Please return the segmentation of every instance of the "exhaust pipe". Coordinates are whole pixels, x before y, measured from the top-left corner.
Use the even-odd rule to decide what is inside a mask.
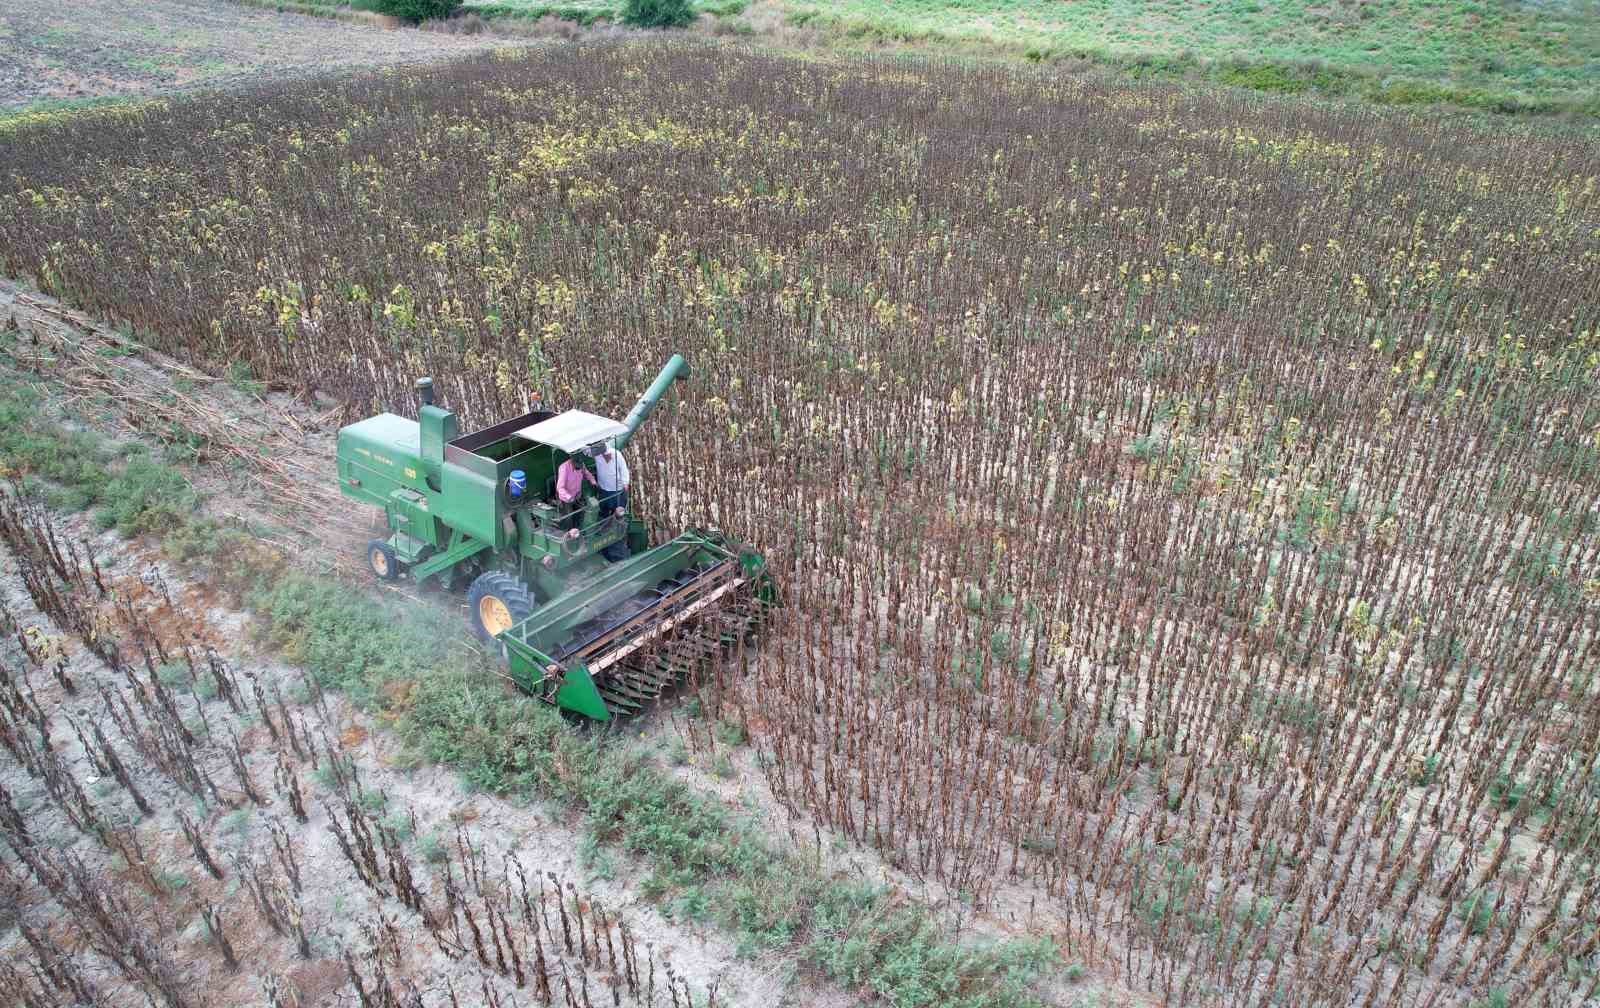
[[[434,404],[433,380],[427,376],[416,379],[415,387],[421,406],[429,406]]]

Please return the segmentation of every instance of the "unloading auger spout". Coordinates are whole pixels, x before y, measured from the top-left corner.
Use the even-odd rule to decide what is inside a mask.
[[[688,378],[687,363],[681,354],[674,354],[639,399],[622,422],[625,431],[616,437],[615,444],[618,449],[625,448],[638,428],[654,409],[659,401],[675,381]]]

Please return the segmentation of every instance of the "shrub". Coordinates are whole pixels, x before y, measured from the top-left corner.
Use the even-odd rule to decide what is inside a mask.
[[[645,28],[682,27],[694,21],[696,15],[688,0],[625,0],[622,19],[628,25]]]
[[[368,0],[362,7],[377,13],[399,18],[412,23],[419,23],[426,20],[436,20],[450,17],[459,11],[462,4],[461,0]]]
[[[744,744],[749,740],[742,725],[736,722],[726,721],[718,721],[714,729],[715,737],[726,746],[736,747]]]
[[[197,502],[183,475],[140,453],[129,460],[121,473],[104,482],[98,493],[101,504],[94,515],[101,528],[115,527],[120,534],[127,536],[153,531],[176,524]]]
[[[1307,82],[1296,76],[1290,68],[1274,63],[1254,64],[1226,64],[1216,71],[1216,77],[1222,82],[1270,93],[1298,93],[1307,89]]]
[[[101,528],[115,527],[122,535],[128,536],[177,525],[197,503],[191,487],[182,475],[153,458],[144,447],[125,448],[90,432],[70,430],[40,414],[40,398],[35,388],[10,379],[0,387],[0,478],[20,475],[46,481],[40,488],[54,506],[74,511],[96,505],[95,518]]]
[[[413,831],[412,819],[407,812],[397,809],[392,811],[380,821],[380,826],[397,839],[403,840],[411,838]]]
[[[420,836],[417,841],[416,849],[419,856],[424,860],[430,863],[437,864],[447,862],[450,856],[440,833],[435,830]]]
[[[218,827],[221,832],[233,834],[240,834],[248,831],[251,821],[251,811],[247,808],[236,810],[225,815],[219,822]]]
[[[1486,932],[1494,922],[1495,918],[1494,908],[1497,901],[1496,894],[1492,891],[1477,889],[1472,891],[1468,898],[1457,906],[1457,911],[1468,933],[1472,935],[1480,935]]]

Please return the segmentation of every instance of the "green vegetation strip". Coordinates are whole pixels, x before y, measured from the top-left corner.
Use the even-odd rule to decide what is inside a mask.
[[[607,21],[624,21],[625,0],[568,0],[561,2],[546,0],[463,0],[460,13],[500,19],[535,20],[551,17],[585,26]],[[230,0],[240,5],[280,12],[296,13],[356,23],[371,23],[364,15],[384,12],[380,0],[355,0],[348,2],[313,0]],[[695,12],[730,18],[742,13],[748,5],[748,0],[695,0],[690,5]]]
[[[1207,82],[1268,93],[1354,99],[1383,106],[1446,106],[1504,115],[1600,117],[1600,4],[1593,0],[1552,0],[1536,4],[1498,4],[1485,0],[1406,0],[1328,5],[1296,0],[962,0],[779,0],[783,28],[770,21],[761,32],[787,42],[785,28],[818,31],[823,43],[844,49],[898,45],[931,52],[992,55],[1053,64],[1085,63],[1125,78]],[[584,26],[624,20],[624,0],[464,0],[460,12],[509,21],[554,18]],[[233,0],[249,6],[360,22],[377,0],[344,3],[313,0]],[[693,10],[732,22],[750,6],[747,0],[694,0]],[[740,34],[758,34],[752,22],[733,23]]]
[[[346,4],[338,3],[323,3],[316,0],[231,0],[231,2],[244,6],[283,13],[294,13],[354,23],[366,23],[362,12]]]
[[[71,511],[90,509],[100,528],[115,528],[121,535],[130,536],[172,527],[192,513],[196,498],[185,478],[153,457],[143,445],[117,445],[89,433],[67,429],[39,418],[40,392],[34,387],[9,380],[0,391],[0,476],[20,477],[24,487],[57,509]]]
[[[1330,4],[1299,0],[960,0],[784,0],[787,22],[862,41],[965,48],[1021,56],[1036,61],[1087,60],[1138,76],[1196,77],[1268,92],[1333,94],[1394,105],[1443,103],[1511,113],[1600,112],[1600,5],[1592,0],[1549,0],[1539,3],[1498,3],[1493,0],[1394,0]]]
[[[196,496],[186,479],[142,449],[69,428],[41,414],[41,387],[0,374],[0,467],[62,509],[93,508],[97,522],[126,534],[159,534],[171,558],[225,577],[244,594],[265,643],[391,726],[416,759],[452,766],[472,787],[511,798],[555,800],[586,814],[590,850],[614,844],[650,866],[643,892],[674,916],[713,921],[735,934],[741,954],[779,950],[836,981],[871,991],[893,1005],[1004,1008],[1041,1005],[1031,988],[1057,961],[1048,939],[971,943],[950,941],[928,908],[867,883],[832,878],[813,860],[769,842],[756,825],[733,815],[721,802],[675,779],[650,751],[571,728],[553,709],[529,697],[509,693],[492,671],[453,645],[462,631],[442,613],[375,598],[332,579],[283,569],[241,569],[235,559],[248,554],[246,533],[192,516]]]

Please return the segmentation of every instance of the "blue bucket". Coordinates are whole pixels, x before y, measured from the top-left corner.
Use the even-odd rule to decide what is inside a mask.
[[[514,499],[521,497],[526,489],[526,473],[522,470],[514,470],[509,475],[507,482],[507,488],[509,496]]]

